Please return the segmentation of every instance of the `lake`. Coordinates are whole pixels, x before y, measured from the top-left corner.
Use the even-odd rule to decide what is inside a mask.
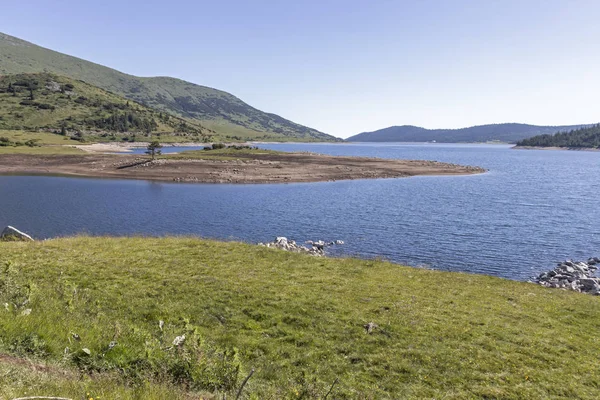
[[[0,226],[13,225],[40,239],[84,233],[95,235],[191,235],[255,243],[283,236],[298,240],[344,240],[347,244],[330,249],[333,256],[352,255],[367,258],[379,257],[404,264],[447,270],[489,274],[524,281],[541,270],[550,269],[554,263],[568,258],[581,259],[600,255],[600,152],[513,150],[504,145],[414,144],[362,144],[267,144],[260,147],[290,151],[309,151],[335,155],[349,155],[432,160],[480,166],[489,169],[488,173],[473,176],[425,177],[290,184],[250,185],[161,183],[141,181],[31,176],[0,176]]]

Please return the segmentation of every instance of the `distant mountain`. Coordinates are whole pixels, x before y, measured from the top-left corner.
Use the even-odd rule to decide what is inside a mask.
[[[330,141],[340,140],[332,136],[287,120],[277,115],[264,112],[252,107],[233,95],[219,90],[168,77],[154,77],[146,78],[129,75],[107,67],[47,49],[0,32],[0,74],[38,73],[46,72],[82,80],[90,84],[120,95],[157,110],[194,120],[209,128],[214,130],[224,138],[282,140]]]
[[[556,133],[554,135],[548,134],[540,135],[517,142],[517,146],[547,147],[580,148],[595,148],[600,149],[600,123],[589,127]]]
[[[395,126],[371,132],[366,132],[355,135],[347,139],[347,141],[356,142],[422,142],[433,141],[450,143],[457,142],[477,142],[498,141],[512,143],[535,135],[555,133],[559,131],[566,131],[590,126],[592,124],[565,126],[541,126],[513,123],[496,124],[484,125],[458,129],[428,129],[420,127],[407,125],[401,126]]]

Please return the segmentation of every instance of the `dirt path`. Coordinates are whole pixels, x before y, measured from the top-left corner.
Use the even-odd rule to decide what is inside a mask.
[[[429,161],[409,160],[394,160],[354,157],[338,157],[303,153],[247,154],[240,153],[235,160],[211,159],[162,158],[150,163],[147,158],[129,154],[114,155],[100,154],[70,155],[50,155],[46,156],[9,154],[0,156],[0,174],[40,174],[63,175],[184,182],[223,183],[261,183],[310,182],[374,178],[392,178],[422,175],[465,175],[485,172],[482,168]]]

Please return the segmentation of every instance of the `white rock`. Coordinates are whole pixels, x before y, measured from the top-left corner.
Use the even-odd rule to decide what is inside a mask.
[[[22,232],[15,228],[11,226],[7,226],[2,232],[0,235],[0,238],[4,238],[15,237],[21,240],[28,241],[33,241],[34,239],[26,233]]]
[[[173,344],[174,346],[178,346],[182,345],[185,341],[186,337],[185,335],[180,335],[182,336],[178,336],[174,339]]]

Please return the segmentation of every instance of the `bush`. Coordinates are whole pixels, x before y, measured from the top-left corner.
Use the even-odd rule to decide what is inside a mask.
[[[53,110],[56,108],[50,104],[40,103],[36,106],[40,109],[44,109]]]
[[[226,147],[228,146],[223,143],[215,143],[212,145],[212,149],[214,150],[219,149],[223,149],[228,148]]]
[[[37,142],[40,140],[38,139],[32,139],[28,140],[23,144],[29,147],[35,147],[39,146]]]

